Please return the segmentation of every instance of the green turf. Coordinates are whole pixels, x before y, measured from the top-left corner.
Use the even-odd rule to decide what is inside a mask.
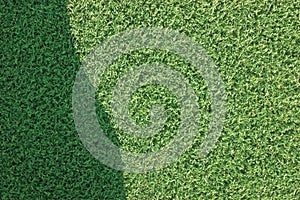
[[[75,199],[211,199],[220,198],[240,199],[244,198],[257,199],[299,199],[300,177],[299,154],[300,134],[300,110],[299,106],[300,92],[300,62],[299,55],[300,5],[299,1],[226,1],[150,1],[105,1],[83,0],[24,1],[0,0],[0,68],[1,72],[0,143],[0,199]],[[132,67],[151,62],[162,62],[181,72],[191,83],[200,100],[202,117],[200,122],[199,133],[189,150],[176,162],[164,169],[144,174],[121,173],[104,166],[91,155],[82,144],[75,129],[72,113],[72,87],[81,62],[98,43],[119,32],[141,27],[164,27],[179,31],[192,38],[204,47],[216,63],[226,88],[227,96],[227,115],[224,129],[215,148],[207,157],[201,159],[197,156],[209,121],[209,99],[206,86],[201,77],[185,60],[175,55],[156,50],[143,50],[121,57],[108,70],[101,81],[98,90],[97,111],[100,123],[117,145],[128,150],[142,152],[156,150],[171,141],[179,122],[177,118],[179,112],[176,100],[167,89],[152,86],[141,88],[134,94],[131,104],[131,114],[138,124],[143,125],[149,121],[148,110],[153,103],[163,103],[172,117],[167,123],[165,130],[153,138],[142,140],[127,136],[115,127],[109,109],[110,92],[118,79]],[[149,94],[146,99],[144,94]]]

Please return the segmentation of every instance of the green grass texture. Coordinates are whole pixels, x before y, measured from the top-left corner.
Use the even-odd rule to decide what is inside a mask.
[[[299,199],[300,177],[299,153],[300,137],[300,57],[300,2],[296,0],[233,1],[217,0],[209,1],[197,0],[119,0],[17,0],[0,0],[0,102],[0,199],[118,199],[122,200],[183,199]],[[198,156],[201,144],[206,133],[210,114],[210,98],[207,91],[207,87],[200,74],[184,59],[174,54],[161,50],[145,49],[125,54],[113,63],[104,74],[97,89],[97,114],[100,124],[111,140],[122,149],[137,152],[154,151],[171,142],[180,122],[178,118],[180,111],[177,100],[171,92],[165,88],[151,85],[141,88],[132,96],[130,112],[137,124],[142,125],[149,123],[149,110],[152,105],[158,103],[163,104],[169,116],[163,130],[154,137],[147,139],[138,139],[127,135],[117,128],[113,121],[109,103],[113,87],[124,74],[133,67],[154,62],[160,62],[168,65],[181,73],[188,79],[199,99],[201,118],[199,125],[199,132],[192,145],[182,157],[167,167],[157,171],[139,174],[116,171],[102,164],[89,153],[80,140],[74,124],[72,110],[72,89],[77,72],[87,55],[101,42],[120,32],[142,27],[163,28],[173,29],[188,36],[205,48],[216,64],[225,86],[227,98],[227,114],[222,133],[214,149],[204,159]]]

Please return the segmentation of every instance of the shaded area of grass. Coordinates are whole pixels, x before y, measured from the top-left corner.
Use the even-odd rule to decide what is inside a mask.
[[[82,144],[75,129],[72,113],[72,88],[76,73],[80,65],[79,57],[74,48],[70,30],[69,18],[66,7],[66,2],[61,0],[45,1],[0,1],[1,16],[0,21],[0,66],[1,74],[0,141],[0,199],[90,199],[125,199],[122,174],[104,166],[92,157]]]

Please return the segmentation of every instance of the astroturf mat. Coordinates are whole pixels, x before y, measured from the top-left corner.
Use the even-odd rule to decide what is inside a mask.
[[[0,199],[267,199],[299,199],[300,177],[299,156],[300,110],[299,106],[300,92],[300,63],[299,54],[300,4],[298,0],[274,1],[201,1],[180,0],[164,1],[155,0],[145,1],[45,0],[0,0],[0,81],[1,85],[0,130]],[[165,88],[154,86],[141,87],[132,97],[130,113],[137,124],[141,125],[149,123],[149,108],[156,103],[162,103],[170,116],[162,132],[151,139],[136,139],[118,130],[113,122],[109,107],[109,102],[112,89],[117,80],[132,67],[155,62],[167,64],[182,74],[188,79],[199,99],[201,117],[198,134],[190,148],[178,160],[167,167],[156,171],[138,174],[117,171],[106,166],[92,156],[81,142],[74,124],[72,106],[72,90],[76,75],[82,63],[90,52],[101,42],[120,32],[144,27],[165,28],[175,30],[188,36],[201,45],[215,62],[226,89],[226,120],[220,137],[213,150],[204,158],[199,157],[200,146],[206,134],[210,111],[210,98],[207,91],[207,87],[200,74],[183,58],[165,51],[148,49],[137,51],[124,55],[115,61],[104,74],[97,89],[97,114],[100,124],[114,143],[125,150],[137,152],[154,151],[171,142],[180,121],[178,117],[180,111],[177,100],[171,92]]]

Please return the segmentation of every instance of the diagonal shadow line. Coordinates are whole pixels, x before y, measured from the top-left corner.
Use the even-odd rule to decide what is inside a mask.
[[[13,199],[17,198],[32,199],[40,198],[47,199],[125,199],[125,195],[122,172],[118,172],[103,165],[93,158],[84,147],[79,138],[73,121],[72,108],[72,89],[75,77],[80,65],[79,57],[74,48],[65,0],[42,1],[38,0],[22,1],[8,0],[0,2],[0,69],[1,77],[0,82],[1,86],[0,129],[0,148],[1,152],[0,173],[0,192],[3,199]]]

